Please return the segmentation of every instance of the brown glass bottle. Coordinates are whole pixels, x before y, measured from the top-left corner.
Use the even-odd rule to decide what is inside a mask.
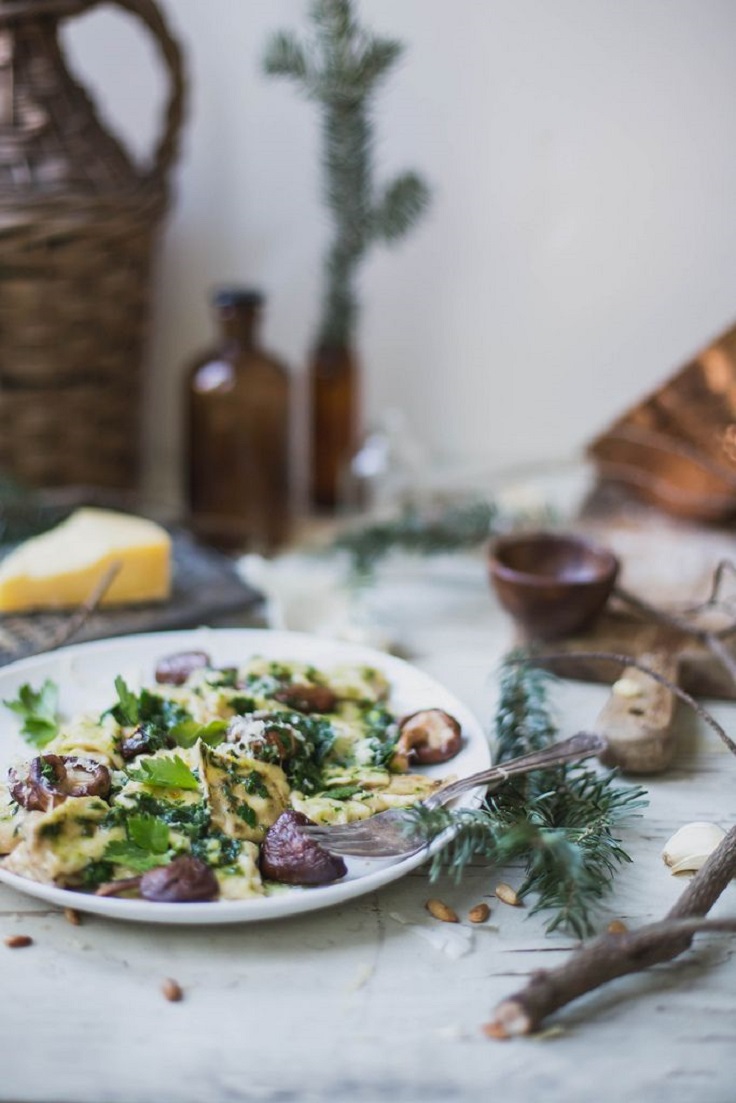
[[[318,346],[311,360],[308,373],[312,469],[311,467],[311,502],[318,510],[333,511],[339,506],[345,480],[349,473],[349,465],[358,446],[359,369],[357,359],[351,348],[342,345]]]
[[[220,328],[219,346],[197,360],[188,377],[188,481],[190,524],[199,538],[225,550],[272,551],[285,541],[289,524],[289,461],[290,381],[286,367],[260,347],[258,333],[264,297],[258,292],[239,289],[228,289],[216,292],[213,301]]]

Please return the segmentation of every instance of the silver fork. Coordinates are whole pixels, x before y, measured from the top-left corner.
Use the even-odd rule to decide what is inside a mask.
[[[387,810],[367,819],[340,825],[327,826],[311,825],[300,827],[299,831],[331,852],[367,858],[380,858],[410,855],[430,845],[431,841],[417,826],[413,827],[406,808]],[[555,743],[544,749],[524,755],[458,780],[436,791],[419,804],[429,810],[443,806],[462,793],[481,786],[502,783],[510,777],[543,768],[583,759],[599,754],[607,745],[606,739],[598,734],[579,732],[566,740]]]

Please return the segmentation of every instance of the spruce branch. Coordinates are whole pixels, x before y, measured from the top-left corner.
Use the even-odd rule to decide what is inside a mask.
[[[263,63],[265,72],[270,75],[288,77],[308,84],[309,71],[304,50],[293,35],[283,32],[278,32],[272,38],[265,53]]]
[[[395,243],[417,223],[429,204],[429,187],[414,173],[405,173],[383,190],[376,184],[373,157],[375,141],[372,108],[376,89],[396,65],[404,50],[402,42],[372,34],[360,26],[356,18],[354,0],[314,0],[309,15],[313,35],[303,44],[293,35],[280,32],[269,41],[262,63],[266,74],[293,80],[307,98],[321,105],[323,141],[323,194],[333,222],[333,237],[324,264],[324,290],[317,344],[326,347],[351,345],[358,318],[357,278],[360,265],[371,247],[380,241]]]
[[[695,876],[665,918],[630,932],[609,932],[582,945],[562,966],[550,971],[542,970],[532,975],[526,986],[499,1004],[484,1031],[488,1037],[504,1039],[536,1032],[548,1016],[578,998],[621,976],[641,972],[655,965],[673,960],[690,948],[696,934],[707,931],[733,933],[736,929],[736,918],[709,920],[704,918],[736,874],[736,826],[732,828]],[[736,620],[718,631],[700,628],[690,617],[709,610],[730,611],[733,602],[722,597],[725,578],[736,573],[731,561],[723,561],[716,567],[709,596],[703,603],[675,612],[656,606],[619,588],[618,596],[647,619],[699,638],[723,664],[728,673],[736,680],[736,661],[724,641],[736,631]],[[736,754],[736,743],[707,709],[658,673],[636,659],[607,652],[570,652],[567,657],[585,655],[627,666],[632,665],[650,675],[684,700],[718,735],[731,752]],[[534,661],[547,662],[564,656],[547,653],[534,655]]]
[[[488,795],[481,809],[413,809],[413,821],[430,840],[451,828],[453,833],[449,843],[432,857],[429,873],[434,880],[444,868],[458,879],[473,858],[480,858],[496,866],[519,860],[524,864],[525,876],[518,895],[535,897],[530,913],[549,912],[547,930],[564,929],[580,937],[592,932],[597,907],[610,890],[617,867],[631,860],[614,832],[618,824],[647,804],[642,788],[618,785],[615,772],[603,774],[575,763],[539,770],[506,781],[497,793]],[[500,699],[496,717],[499,762],[552,744],[557,733],[547,698],[551,675],[524,663],[519,652],[512,654],[502,667]]]
[[[384,38],[374,37],[369,39],[359,59],[355,74],[357,82],[374,87],[385,77],[396,64],[404,52],[403,44],[395,40]]]
[[[419,219],[427,208],[430,200],[430,192],[423,180],[414,172],[407,172],[393,181],[386,189],[382,198],[377,205],[373,216],[376,233],[380,235],[387,244],[392,244],[404,236]]]
[[[696,934],[702,931],[720,931],[730,933],[736,931],[736,919],[708,920],[704,918],[736,873],[736,827],[732,829],[698,872],[665,918],[630,932],[606,933],[582,946],[561,966],[553,970],[541,970],[533,974],[526,986],[499,1004],[484,1031],[488,1037],[504,1039],[535,1032],[549,1015],[581,996],[621,976],[640,972],[654,965],[672,960],[689,949]]]
[[[425,556],[479,547],[489,539],[500,523],[500,512],[494,503],[482,500],[472,501],[424,511],[414,506],[407,506],[396,519],[366,524],[344,532],[335,539],[329,550],[347,552],[350,557],[352,574],[360,581],[369,581],[379,563],[394,549]]]

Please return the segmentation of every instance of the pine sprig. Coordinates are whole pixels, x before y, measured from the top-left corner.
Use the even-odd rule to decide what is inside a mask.
[[[613,772],[603,774],[575,763],[541,770],[509,780],[478,809],[417,809],[412,815],[430,840],[451,828],[455,835],[432,859],[429,876],[434,880],[444,868],[459,879],[469,863],[478,857],[496,866],[522,861],[526,875],[518,895],[535,897],[531,913],[550,912],[546,930],[563,929],[581,938],[593,931],[596,908],[610,890],[616,869],[631,859],[614,833],[616,826],[646,804],[645,792],[638,786],[620,786]],[[549,675],[520,661],[518,654],[505,663],[501,672],[501,693],[496,719],[500,761],[544,747],[553,741],[557,733],[548,704]]]
[[[495,720],[496,748],[496,760],[502,762],[516,756],[540,750],[554,741],[557,731],[550,708],[548,690],[552,677],[548,672],[540,668],[523,664],[524,652],[519,650],[510,653],[500,669],[500,691]]]
[[[395,549],[419,555],[431,555],[479,547],[491,536],[498,523],[500,512],[493,502],[473,501],[459,505],[451,505],[438,511],[425,512],[413,506],[407,507],[396,519],[365,525],[341,534],[332,545],[333,550],[346,552],[350,555],[352,572],[359,578],[369,579],[379,562]]]
[[[317,343],[324,347],[350,345],[357,322],[358,308],[356,284],[359,267],[370,247],[379,241],[392,244],[405,235],[420,218],[429,204],[430,190],[417,173],[404,173],[382,188],[375,183],[373,102],[378,88],[398,62],[403,52],[403,43],[367,32],[357,21],[354,0],[313,0],[310,10],[311,37],[303,43],[290,33],[280,32],[271,38],[264,56],[265,73],[293,81],[307,98],[322,108],[324,198],[333,223],[333,239],[325,261],[325,287]]]

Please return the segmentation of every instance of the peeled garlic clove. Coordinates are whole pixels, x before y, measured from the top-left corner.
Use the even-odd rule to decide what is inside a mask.
[[[727,833],[717,825],[709,822],[696,821],[680,828],[667,842],[662,852],[662,858],[673,874],[696,871],[700,869],[708,857],[722,841]]]
[[[612,687],[613,694],[625,698],[635,698],[643,695],[643,686],[635,679],[628,677],[622,677],[615,682]]]

